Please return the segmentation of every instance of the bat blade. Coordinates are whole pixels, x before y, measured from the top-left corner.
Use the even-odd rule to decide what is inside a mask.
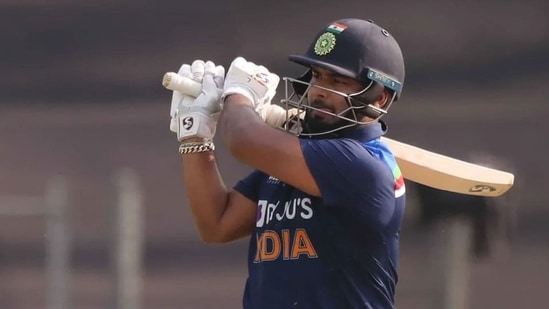
[[[381,140],[385,142],[393,153],[399,165],[404,178],[433,188],[458,193],[469,195],[492,197],[496,197],[501,195],[508,191],[514,184],[514,175],[511,173],[471,163],[447,156],[426,150],[385,137]]]

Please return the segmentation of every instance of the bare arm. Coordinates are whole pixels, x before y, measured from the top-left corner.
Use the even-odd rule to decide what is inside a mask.
[[[225,99],[224,108],[218,124],[224,142],[235,157],[242,162],[279,179],[303,191],[315,196],[320,196],[320,191],[306,164],[299,141],[297,137],[274,128],[264,123],[254,111],[250,101],[244,96],[237,94],[232,94]]]
[[[191,210],[202,240],[208,243],[223,243],[230,242],[249,235],[254,228],[256,216],[256,204],[236,191],[227,188],[219,172],[214,153],[210,152],[187,154],[182,155],[183,173],[184,182]]]

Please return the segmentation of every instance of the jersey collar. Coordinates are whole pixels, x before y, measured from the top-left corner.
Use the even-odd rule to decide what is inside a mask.
[[[384,136],[388,129],[387,126],[383,121],[379,120],[378,122],[363,126],[359,127],[356,129],[350,132],[344,136],[341,137],[345,138],[349,138],[364,142],[379,138],[379,137]]]

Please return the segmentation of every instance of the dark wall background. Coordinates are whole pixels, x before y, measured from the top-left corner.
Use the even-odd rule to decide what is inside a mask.
[[[146,242],[143,300],[145,308],[238,308],[245,277],[246,240],[220,247],[200,244],[186,203],[175,136],[168,130],[170,93],[160,86],[163,72],[177,70],[180,64],[202,57],[226,66],[239,54],[282,75],[297,75],[303,69],[287,61],[287,54],[304,52],[317,30],[327,22],[342,17],[370,18],[387,28],[400,43],[407,61],[407,76],[402,100],[396,103],[387,117],[390,137],[434,151],[465,159],[477,154],[490,154],[508,163],[516,175],[516,185],[508,195],[516,209],[516,223],[511,242],[507,242],[486,259],[475,262],[471,271],[470,308],[543,307],[549,274],[545,263],[549,256],[547,220],[549,196],[546,157],[549,147],[544,138],[549,129],[546,121],[549,111],[546,100],[549,65],[549,5],[543,1],[504,2],[493,0],[387,2],[345,1],[170,1],[136,1],[0,0],[0,195],[40,195],[48,178],[61,173],[70,181],[71,223],[74,233],[72,294],[75,308],[107,308],[112,284],[109,274],[110,224],[113,205],[113,177],[120,168],[130,167],[139,173],[145,198]],[[0,216],[0,308],[43,308],[44,299],[44,222],[37,218]],[[433,248],[432,238],[445,233],[444,225],[423,234],[417,227],[417,212],[412,195],[403,236],[401,274],[397,298],[397,308],[426,308],[437,291],[430,278],[436,275],[428,257]],[[218,142],[219,165],[230,186],[250,169],[231,158],[224,147]]]

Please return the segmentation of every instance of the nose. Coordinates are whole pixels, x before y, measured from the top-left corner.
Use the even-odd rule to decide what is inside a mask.
[[[323,87],[317,83],[313,84],[312,84],[309,90],[309,98],[314,100],[315,99],[324,99],[328,96],[329,92],[325,89],[319,87]]]

